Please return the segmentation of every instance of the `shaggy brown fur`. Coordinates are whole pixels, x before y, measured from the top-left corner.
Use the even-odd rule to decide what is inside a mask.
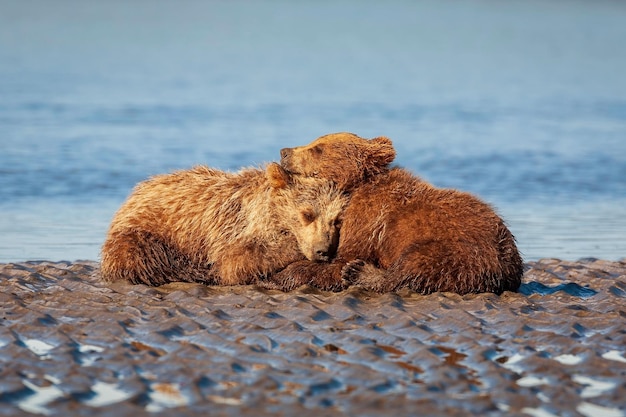
[[[349,281],[380,293],[407,287],[422,293],[445,291],[460,293],[493,292],[499,294],[506,290],[517,291],[521,281],[523,266],[514,238],[503,221],[491,207],[470,194],[454,190],[437,188],[414,176],[404,169],[382,167],[381,162],[391,161],[395,154],[389,150],[381,153],[380,146],[384,142],[386,147],[391,147],[391,140],[379,138],[368,140],[346,132],[322,137],[306,146],[281,150],[282,165],[288,171],[304,175],[330,179],[340,184],[354,185],[354,179],[364,178],[362,184],[354,189],[349,204],[344,213],[337,257],[332,263],[297,262],[287,267],[283,277],[290,276],[289,285],[280,284],[287,287],[308,283],[329,290],[342,289]],[[376,172],[376,175],[364,175],[363,172]],[[370,159],[366,156],[372,153],[376,156]]]
[[[281,165],[291,173],[296,174],[301,174],[308,177],[318,177],[331,179],[342,189],[347,191],[361,185],[381,173],[388,172],[390,163],[394,160],[396,153],[391,140],[385,137],[380,137],[369,140],[363,139],[351,133],[337,133],[323,136],[308,145],[295,148],[285,148],[281,150]]]
[[[101,274],[106,281],[123,280],[151,285],[158,285],[173,281],[188,281],[225,285],[246,284],[278,274],[287,265],[297,260],[328,261],[334,254],[338,241],[338,218],[347,200],[331,181],[290,175],[277,164],[272,162],[266,169],[246,169],[235,174],[204,167],[157,176],[139,184],[114,217],[101,252]]]

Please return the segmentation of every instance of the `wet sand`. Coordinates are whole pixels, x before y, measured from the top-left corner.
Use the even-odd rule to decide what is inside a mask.
[[[194,284],[172,284],[158,288],[121,284],[107,285],[98,281],[96,262],[33,262],[0,264],[0,415],[38,414],[59,416],[92,415],[128,416],[170,414],[322,416],[341,414],[359,416],[396,415],[435,415],[626,416],[626,263],[588,259],[575,262],[547,259],[528,263],[522,288],[518,293],[467,295],[441,293],[423,296],[408,292],[380,295],[353,288],[340,293],[327,293],[304,287],[290,293],[263,290],[253,286],[212,288]]]

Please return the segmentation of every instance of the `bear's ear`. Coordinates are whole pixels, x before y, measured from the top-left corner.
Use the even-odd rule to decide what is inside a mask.
[[[395,159],[396,153],[391,140],[386,137],[382,136],[369,140],[368,153],[368,162],[372,165],[382,168],[387,166]]]
[[[287,187],[291,183],[291,179],[290,174],[281,167],[278,163],[273,162],[268,164],[266,168],[266,175],[268,179],[269,183],[272,188],[281,189]]]

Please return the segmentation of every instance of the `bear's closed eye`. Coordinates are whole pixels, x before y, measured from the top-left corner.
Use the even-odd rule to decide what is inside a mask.
[[[315,213],[311,210],[305,210],[301,212],[301,218],[304,224],[309,224],[315,221],[316,217]]]

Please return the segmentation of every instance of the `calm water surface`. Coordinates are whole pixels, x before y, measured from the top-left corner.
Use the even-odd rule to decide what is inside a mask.
[[[619,259],[626,256],[626,29],[626,2],[498,2],[494,1],[294,2],[160,2],[4,1],[0,3],[0,262],[36,259],[64,260],[97,259],[109,221],[135,183],[151,175],[202,163],[229,170],[277,159],[280,147],[304,144],[323,134],[348,130],[365,137],[390,136],[398,151],[397,162],[435,184],[470,191],[491,202],[508,222],[527,260],[545,257]]]

